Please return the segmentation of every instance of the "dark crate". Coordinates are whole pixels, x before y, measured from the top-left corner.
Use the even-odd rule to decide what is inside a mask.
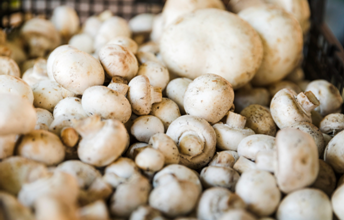
[[[326,24],[323,23],[325,6],[325,0],[309,0],[311,11],[312,26],[309,34],[305,39],[303,68],[305,72],[307,79],[311,80],[318,79],[325,79],[334,84],[339,90],[344,98],[344,52],[341,45],[328,28]],[[157,13],[161,12],[165,0],[20,0],[0,0],[0,27],[4,28],[11,29],[10,25],[8,21],[14,16],[24,17],[24,14],[29,13],[36,15],[43,15],[47,17],[51,15],[53,9],[59,5],[65,4],[73,7],[77,11],[82,22],[89,16],[100,12],[107,9],[112,11],[116,15],[129,19],[137,14],[146,12],[151,13]],[[222,0],[227,5],[230,0]]]

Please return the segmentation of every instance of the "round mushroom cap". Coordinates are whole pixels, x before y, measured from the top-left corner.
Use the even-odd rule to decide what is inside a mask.
[[[214,155],[216,148],[216,134],[214,130],[210,124],[204,119],[189,115],[185,115],[178,118],[171,123],[166,133],[166,134],[172,138],[177,145],[179,149],[180,155],[180,163],[190,168],[194,169],[198,169],[203,167],[210,162]],[[197,143],[195,143],[195,148],[196,149],[190,149],[194,146],[188,146],[191,148],[188,148],[189,152],[181,151],[186,149],[180,149],[181,141],[187,138],[186,142],[190,141],[190,143],[197,140]],[[191,150],[193,151],[190,155]],[[201,146],[201,148],[198,147]]]
[[[18,77],[10,75],[0,75],[0,94],[14,94],[26,99],[32,104],[34,101],[34,95],[32,90],[30,87],[25,81]]]
[[[184,100],[184,106],[186,113],[194,116],[202,118],[206,120],[211,123],[215,123],[219,121],[226,115],[233,104],[234,98],[234,92],[230,83],[225,79],[220,76],[213,74],[205,74],[198,77],[192,82],[189,85],[185,93]]]
[[[54,25],[63,38],[68,39],[78,31],[80,22],[79,23],[79,18],[75,10],[69,6],[63,5],[64,6],[59,6],[55,8],[54,9],[51,17],[51,21]]]
[[[165,67],[159,63],[151,61],[147,61],[139,67],[138,74],[139,75],[143,75],[147,76],[149,80],[151,85],[154,87],[158,87],[164,90],[168,83],[170,78],[169,73],[166,67]]]
[[[139,141],[143,142],[148,143],[151,137],[155,134],[160,133],[164,133],[164,128],[163,124],[160,119],[154,116],[147,115],[149,116],[141,116],[134,120],[133,125],[132,125],[130,130],[132,135]]]
[[[0,56],[0,67],[1,65],[0,71],[0,75],[11,75],[16,77],[20,77],[21,76],[19,67],[18,66],[16,62],[12,59],[8,57],[2,56]]]
[[[37,119],[35,110],[32,104],[26,99],[14,94],[0,94],[0,135],[19,134],[25,134],[30,132],[35,129],[36,119]]]
[[[150,148],[148,147],[139,152],[135,159],[135,163],[136,163],[138,167],[145,171],[151,172],[155,172],[161,170],[164,165],[165,161],[164,154],[163,155],[160,151],[153,148]]]
[[[74,97],[67,97],[58,102],[58,103],[55,107],[53,113],[53,115],[55,119],[60,117],[63,116],[69,115],[72,116],[80,116],[80,118],[84,118],[88,116],[84,109],[82,107],[82,102],[80,98]]]
[[[177,78],[172,80],[168,83],[168,84],[166,88],[166,93],[167,97],[174,101],[177,104],[179,108],[181,113],[185,114],[184,103],[184,99],[185,93],[188,87],[188,85],[193,81],[187,78]]]
[[[251,7],[240,12],[238,15],[247,22],[257,31],[261,38],[263,43],[264,55],[263,60],[256,74],[252,80],[252,84],[261,86],[270,84],[279,81],[289,74],[293,69],[297,67],[302,56],[303,42],[303,34],[300,25],[292,15],[282,9],[265,6],[260,6],[258,7]]]
[[[344,185],[340,185],[335,191],[333,194],[331,199],[333,211],[335,214],[339,219],[343,219],[344,217],[344,211],[342,207],[343,202],[344,198]]]
[[[276,138],[268,135],[256,134],[257,135],[252,135],[247,137],[242,140],[238,146],[238,147],[237,151],[239,156],[243,156],[255,162],[257,154],[258,153],[262,151],[268,151],[270,152],[275,150],[275,142]]]
[[[91,36],[89,34],[85,33],[80,33],[82,34],[77,34],[72,37],[69,41],[68,43],[71,47],[72,46],[81,51],[83,51],[90,54],[92,53],[94,49],[93,46],[93,40]]]
[[[116,44],[108,44],[100,49],[98,56],[101,63],[104,68],[105,72],[111,77],[120,76],[128,80],[130,80],[137,75],[138,69],[138,62],[134,54],[127,47]]]
[[[320,103],[320,104],[315,110],[319,112],[322,116],[325,116],[331,113],[337,113],[341,112],[341,107],[343,103],[343,100],[339,91],[334,85],[330,83],[325,80],[314,80],[307,86],[306,91],[312,91],[315,96],[316,96]]]
[[[243,209],[233,209],[235,210],[230,210],[223,214],[219,219],[220,220],[252,220],[256,220],[256,218],[252,215]]]
[[[201,75],[209,73],[214,73],[224,78],[230,82],[234,89],[242,87],[253,78],[261,63],[263,56],[263,46],[258,34],[249,24],[236,15],[229,12],[216,9],[202,9],[185,15],[179,18],[164,30],[160,43],[160,49],[163,60],[169,71],[179,76],[194,79]]]
[[[210,160],[209,166],[215,166],[228,167],[233,168],[233,167],[235,163],[239,158],[239,156],[237,152],[235,151],[219,151],[221,152],[216,152],[216,153],[211,161]]]
[[[142,13],[140,14],[139,14],[130,19],[129,24],[129,26],[131,30],[134,34],[144,33],[148,33],[152,31],[152,27],[154,18],[155,16],[154,14],[146,13]]]
[[[53,65],[56,59],[60,53],[65,53],[67,51],[72,50],[76,50],[76,48],[69,45],[63,45],[54,49],[50,54],[47,60],[47,73],[50,80],[55,81],[56,81],[53,75]]]
[[[338,113],[333,113],[326,116],[321,120],[319,125],[320,131],[326,134],[336,135],[339,132],[343,130],[344,130],[344,114]]]
[[[332,138],[325,149],[324,157],[324,161],[330,165],[335,171],[337,173],[344,173],[344,147],[343,143],[344,139],[344,131],[342,131]]]
[[[291,128],[286,128],[281,130],[277,133],[276,140],[276,151],[278,160],[275,169],[275,174],[280,190],[285,193],[289,193],[298,189],[308,186],[313,183],[316,179],[318,175],[319,169],[319,164],[318,160],[319,156],[317,147],[312,137],[308,134],[301,131],[297,129]]]
[[[244,172],[237,183],[235,192],[241,197],[248,206],[248,210],[260,217],[268,216],[275,212],[277,208],[281,198],[281,193],[278,187],[277,188],[277,183],[273,175],[266,171],[254,170],[249,170],[251,171]]]
[[[105,77],[104,71],[99,61],[90,55],[90,54],[74,49],[72,50],[67,50],[58,53],[56,58],[54,60],[52,67],[53,76],[57,83],[58,83],[63,87],[73,93],[80,95],[88,88],[92,86],[99,85],[103,85]]]
[[[176,119],[181,116],[180,111],[177,104],[173,101],[170,99],[166,98],[162,98],[162,101],[158,103],[153,104],[152,106],[151,113],[152,115],[157,117],[161,120],[164,125],[165,130],[167,130],[170,124]]]
[[[49,128],[54,119],[53,114],[47,110],[45,109],[39,108],[35,108],[37,119],[36,123],[35,130],[49,130]]]
[[[125,157],[121,157],[106,167],[105,170],[104,174],[103,179],[108,183],[114,188],[115,188],[119,185],[127,181],[134,175],[139,174],[139,170],[134,161],[130,159]]]
[[[281,202],[279,206],[276,214],[276,218],[280,220],[301,219],[308,219],[317,220],[332,219],[332,210],[331,203],[329,199],[326,194],[321,191],[317,189],[311,189],[305,188],[307,189],[302,189],[291,193],[286,196]]]
[[[151,147],[158,150],[164,155],[165,161],[165,165],[174,164],[178,164],[180,159],[179,156],[179,152],[177,147],[173,140],[170,137],[163,133],[158,133],[151,136],[151,137],[149,141],[149,145],[151,145]]]
[[[237,171],[229,167],[213,166],[209,166],[202,169],[200,176],[202,184],[205,188],[218,187],[222,187],[227,188],[232,191],[234,191],[238,180],[239,180],[240,176]]]
[[[82,28],[82,32],[86,33],[92,37],[92,39],[94,39],[98,32],[98,31],[102,24],[102,22],[98,17],[94,16],[89,16],[84,23]]]
[[[134,54],[136,54],[138,50],[138,46],[136,42],[130,38],[128,37],[122,36],[118,36],[109,41],[107,44],[113,44],[120,45],[127,48],[130,51]]]
[[[236,209],[246,208],[246,204],[238,195],[233,193],[227,189],[219,187],[215,187],[210,189],[205,190],[200,199],[197,210],[197,217],[201,220],[216,220],[223,215],[226,211]]]
[[[93,86],[86,89],[82,97],[82,106],[85,112],[89,115],[100,115],[104,119],[117,119],[123,123],[127,122],[130,118],[131,114],[131,106],[127,98],[123,95],[111,89],[104,86]]]

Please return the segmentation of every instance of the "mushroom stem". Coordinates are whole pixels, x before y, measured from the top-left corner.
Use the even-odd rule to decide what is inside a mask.
[[[233,112],[229,112],[226,120],[226,124],[233,128],[242,129],[246,128],[245,127],[246,121],[246,117],[243,116],[239,114]]]
[[[92,136],[92,133],[95,134],[100,130],[102,129],[104,123],[101,120],[100,116],[96,115],[77,121],[78,120],[73,120],[74,128],[82,137],[88,137]]]
[[[152,103],[157,103],[162,101],[162,89],[157,87],[151,87],[151,103],[154,104]]]
[[[187,132],[183,134],[182,134],[179,140],[179,145],[180,153],[186,155],[193,157],[194,157],[201,154],[203,151],[204,147],[204,143],[202,139],[196,134],[192,132]]]
[[[64,145],[68,147],[74,147],[77,143],[79,140],[79,135],[75,129],[71,127],[66,127],[61,130],[61,139]]]
[[[318,99],[316,97],[311,91],[308,91],[304,93],[302,92],[297,95],[297,100],[298,102],[307,113],[311,113],[314,109],[320,105],[320,103]]]
[[[235,163],[233,168],[238,172],[241,174],[247,171],[251,170],[255,170],[256,168],[256,164],[248,159],[242,156],[240,156],[236,163]]]

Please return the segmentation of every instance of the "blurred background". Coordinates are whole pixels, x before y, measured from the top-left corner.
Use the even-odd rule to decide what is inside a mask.
[[[341,43],[343,46],[344,44],[344,0],[327,0],[326,10],[325,21],[326,22],[333,33]]]

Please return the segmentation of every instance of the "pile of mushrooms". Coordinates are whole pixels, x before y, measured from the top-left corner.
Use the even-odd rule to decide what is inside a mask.
[[[301,68],[303,39],[309,28],[309,6],[306,0],[245,0],[229,1],[229,13],[221,0],[167,0],[161,14],[141,13],[128,21],[107,11],[91,16],[81,25],[77,12],[69,6],[59,6],[54,9],[50,20],[37,17],[26,21],[18,35],[7,35],[0,29],[0,219],[13,220],[120,220],[125,219],[138,220],[321,220],[344,219],[344,116],[341,112],[343,101],[341,92],[332,84],[324,80],[307,81]]]

